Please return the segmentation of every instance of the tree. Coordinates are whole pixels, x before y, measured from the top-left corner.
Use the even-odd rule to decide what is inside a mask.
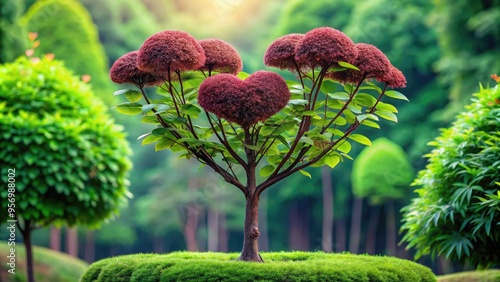
[[[60,62],[52,60],[50,55],[43,58],[31,58],[21,57],[13,63],[0,66],[0,124],[2,149],[0,153],[2,172],[10,178],[2,177],[2,186],[10,188],[0,192],[2,210],[9,212],[0,214],[0,222],[16,223],[18,229],[22,234],[26,248],[29,282],[34,281],[32,264],[31,233],[35,229],[53,224],[60,225],[81,225],[98,226],[100,222],[113,216],[126,201],[128,196],[126,175],[131,166],[129,158],[130,152],[121,129],[110,118],[101,102],[97,100],[87,85],[77,79]]]
[[[491,251],[500,249],[500,177],[500,119],[500,89],[498,84],[491,88],[483,88],[475,94],[471,104],[465,107],[465,111],[459,114],[451,127],[443,130],[440,136],[429,144],[435,147],[427,156],[429,160],[425,169],[419,172],[414,184],[421,187],[414,191],[420,195],[403,209],[403,225],[401,229],[405,234],[403,240],[409,243],[408,247],[417,249],[416,257],[428,254],[435,256],[443,255],[448,259],[462,263],[469,263],[474,266],[486,267],[500,264],[500,253]]]
[[[57,59],[64,61],[65,65],[77,75],[90,75],[92,87],[97,95],[102,97],[106,102],[111,104],[112,99],[101,94],[109,92],[112,86],[108,79],[106,72],[108,68],[106,55],[99,41],[98,34],[90,16],[86,9],[76,0],[61,1],[55,0],[41,0],[36,2],[31,6],[23,17],[22,22],[28,32],[37,32],[41,43],[36,52],[37,55],[49,53],[53,53]]]
[[[364,198],[368,198],[372,205],[377,205],[386,204],[385,210],[387,219],[386,222],[387,226],[386,237],[387,241],[386,246],[387,250],[390,255],[395,255],[396,239],[397,230],[395,226],[396,222],[393,200],[403,198],[407,194],[407,190],[414,176],[414,172],[406,154],[400,146],[385,138],[379,138],[374,141],[372,147],[364,148],[354,162],[352,177],[353,192],[357,197]],[[369,231],[367,237],[367,249],[374,250],[374,245],[377,227],[380,211],[376,208],[371,214],[368,226]]]
[[[22,54],[23,50],[25,50],[25,40],[26,36],[25,31],[19,23],[19,20],[24,10],[24,5],[23,1],[15,1],[1,0],[0,5],[0,63],[12,61]]]
[[[124,89],[114,94],[124,96],[129,100],[116,106],[116,110],[124,114],[143,114],[143,122],[160,126],[143,136],[143,144],[155,143],[155,150],[169,149],[188,159],[193,158],[212,169],[244,194],[246,200],[243,249],[240,256],[240,260],[261,262],[257,241],[260,234],[258,226],[258,208],[261,193],[273,185],[297,172],[310,176],[304,169],[310,166],[335,166],[345,158],[350,158],[351,141],[367,145],[371,144],[367,137],[353,133],[360,125],[378,128],[379,117],[396,122],[395,107],[380,100],[385,96],[405,100],[405,95],[387,88],[398,88],[406,86],[406,79],[375,46],[367,44],[355,44],[344,33],[332,28],[324,27],[311,30],[305,34],[290,34],[277,39],[269,47],[264,58],[266,65],[296,72],[299,81],[287,82],[274,72],[258,71],[251,75],[241,72],[241,59],[235,49],[226,42],[215,39],[198,41],[184,31],[163,31],[149,37],[138,51],[129,52],[116,61],[110,71],[110,77],[115,83],[133,83],[139,90]],[[146,94],[144,87],[159,85],[158,95]],[[382,83],[382,88],[370,81],[364,80],[373,78]],[[246,177],[238,176],[236,168],[243,169]],[[257,173],[263,178],[258,182]]]

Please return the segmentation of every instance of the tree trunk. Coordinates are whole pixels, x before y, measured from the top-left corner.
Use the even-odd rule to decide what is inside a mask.
[[[296,202],[293,205],[290,209],[289,216],[289,248],[292,250],[301,250],[305,251],[310,249],[309,240],[309,227],[307,223],[308,217],[309,206],[306,199],[301,199]]]
[[[359,252],[360,239],[361,231],[362,209],[363,200],[362,198],[354,197],[354,201],[352,213],[351,226],[350,235],[349,250],[351,253],[355,253],[355,254]]]
[[[50,249],[57,251],[60,251],[61,249],[61,232],[60,228],[57,228],[53,226],[51,226],[50,229]]]
[[[27,276],[28,282],[35,282],[34,274],[33,255],[32,245],[31,238],[31,231],[32,233],[31,225],[30,221],[26,221],[25,224],[24,228],[20,229],[22,234],[25,247],[26,257],[26,262],[27,268],[26,266]]]
[[[95,258],[95,231],[91,230],[87,230],[85,236],[85,240],[84,259],[89,263],[90,263],[94,262]]]
[[[184,235],[186,243],[187,249],[189,251],[198,251],[197,243],[196,238],[196,233],[198,222],[198,209],[192,204],[188,204],[187,209],[187,222],[185,223],[184,230]]]
[[[78,228],[75,227],[71,228],[67,228],[66,237],[66,250],[68,254],[76,258],[78,258],[78,236],[77,229]]]
[[[367,229],[366,248],[366,252],[369,254],[374,254],[376,250],[377,234],[377,229],[380,216],[380,206],[376,205],[377,206],[373,206],[372,205]]]
[[[244,227],[244,237],[243,248],[239,259],[246,261],[263,262],[258,249],[258,239],[260,232],[258,226],[258,213],[259,195],[256,195],[256,193],[251,193],[246,198],[246,205]]]
[[[219,242],[219,213],[215,210],[211,208],[210,207],[207,211],[207,236],[207,247],[208,251],[216,252],[218,250]]]
[[[218,251],[223,252],[228,252],[228,231],[226,225],[226,214],[224,213],[220,213],[219,223],[219,244]]]
[[[322,176],[323,200],[323,211],[322,234],[322,248],[324,252],[332,252],[332,235],[334,214],[333,213],[333,188],[332,181],[330,173],[330,169],[327,167],[323,167],[321,172]]]
[[[346,225],[346,221],[343,217],[342,219],[337,219],[335,222],[335,251],[338,252],[342,252],[346,251],[346,229],[347,231]]]
[[[396,238],[397,234],[395,219],[394,203],[391,199],[386,204],[386,218],[387,216],[386,223],[386,244],[387,254],[391,256],[397,255],[396,254],[396,250],[397,242]]]

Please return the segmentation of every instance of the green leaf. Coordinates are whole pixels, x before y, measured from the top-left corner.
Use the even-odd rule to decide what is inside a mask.
[[[199,108],[192,104],[185,104],[181,106],[181,112],[185,114],[194,118],[197,118],[201,111]]]
[[[129,89],[120,89],[122,90],[118,90],[114,92],[114,96],[117,96],[122,95],[130,91],[135,91],[137,90]]]
[[[303,99],[293,99],[295,100],[290,100],[288,103],[292,105],[307,105],[308,103],[308,101]]]
[[[324,93],[333,93],[331,92],[335,91],[337,84],[332,81],[328,80],[324,80],[321,86],[320,90]]]
[[[383,110],[378,110],[374,112],[376,113],[375,114],[387,120],[392,121],[397,123],[398,121],[397,116],[393,113],[389,111]]]
[[[310,178],[311,180],[312,178],[311,174],[304,170],[299,170],[300,173],[305,176]]]
[[[387,103],[379,102],[376,107],[377,110],[386,110],[394,113],[398,113],[398,111],[396,107],[392,105]]]
[[[366,136],[359,134],[350,134],[348,138],[359,143],[367,146],[371,146],[372,144],[370,140]]]
[[[306,143],[311,145],[314,146],[314,142],[311,138],[304,136],[300,138],[299,142]]]
[[[117,110],[120,113],[127,115],[133,115],[140,114],[142,111],[142,105],[138,103],[125,102],[127,103],[122,103],[114,107],[113,108]]]
[[[397,91],[393,90],[389,90],[385,92],[385,95],[392,98],[397,99],[409,101],[407,97],[403,94]]]
[[[275,170],[275,166],[271,165],[267,165],[263,167],[262,168],[259,173],[261,177],[267,177],[271,175],[274,171]]]
[[[135,90],[130,90],[124,93],[126,98],[132,103],[140,101],[142,98],[142,94],[139,92]]]
[[[256,151],[260,150],[260,147],[255,145],[244,144],[245,147],[250,149]]]
[[[348,93],[344,92],[336,92],[334,93],[329,93],[328,96],[333,99],[340,100],[348,100],[350,97]]]
[[[141,111],[142,109],[142,113],[143,115],[145,114],[151,110],[158,105],[156,104],[145,104],[147,105],[143,105]]]
[[[363,125],[374,128],[379,129],[380,129],[380,126],[375,122],[368,120],[364,120],[360,123]]]
[[[351,148],[351,146],[349,142],[347,141],[340,141],[343,143],[339,146],[338,146],[337,150],[346,154],[348,154],[350,152]]]
[[[347,62],[339,61],[338,63],[341,67],[345,67],[346,68],[355,70],[359,71],[360,69],[357,67]]]
[[[329,155],[325,156],[324,161],[326,165],[327,165],[331,168],[333,168],[341,161],[341,157],[339,155],[335,154],[333,155]]]
[[[241,79],[246,79],[249,75],[250,77],[250,74],[242,71],[238,73],[237,76],[237,77]]]
[[[171,147],[174,143],[172,140],[165,138],[163,138],[158,141],[155,146],[155,151],[159,151],[167,149]],[[147,137],[143,142],[147,140]]]
[[[304,116],[316,116],[316,112],[312,110],[307,110],[309,111],[305,111],[301,114]]]

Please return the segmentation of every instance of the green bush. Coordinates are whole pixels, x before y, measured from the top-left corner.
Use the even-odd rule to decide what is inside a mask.
[[[63,253],[58,252],[38,246],[33,248],[34,254],[34,266],[36,281],[39,282],[73,282],[78,280],[88,267],[87,263]],[[10,281],[23,282],[27,281],[26,274],[26,266],[24,262],[25,258],[25,251],[23,245],[19,243],[16,243],[16,270],[15,274],[8,273],[7,260],[7,255],[9,254],[9,250],[13,246],[8,246],[6,242],[0,242],[0,281]],[[2,280],[9,277],[11,279]]]
[[[496,269],[491,269],[493,270],[488,270],[468,271],[439,276],[437,278],[438,282],[500,282],[500,270]]]
[[[151,254],[140,254],[115,257],[102,260],[91,265],[81,278],[80,282],[108,282],[112,281],[116,282],[189,281],[399,281],[436,281],[434,274],[426,267],[410,261],[391,257],[344,254],[295,252],[289,253],[262,253],[265,263],[251,263],[237,260],[239,253],[203,253],[175,252],[163,255]]]
[[[475,266],[488,267],[500,264],[500,183],[500,87],[498,85],[492,88],[481,88],[465,111],[458,116],[452,127],[443,130],[441,135],[429,144],[436,148],[428,155],[429,162],[425,170],[420,172],[414,184],[420,186],[416,191],[419,195],[411,204],[403,209],[404,215],[402,230],[407,232],[403,240],[408,242],[410,247],[417,249],[417,256],[429,254],[434,256],[443,255],[449,259],[463,263],[470,263]]]

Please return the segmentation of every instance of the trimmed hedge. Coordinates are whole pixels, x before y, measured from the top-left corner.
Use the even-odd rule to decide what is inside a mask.
[[[472,271],[460,272],[446,275],[438,276],[438,282],[471,282],[475,281],[486,282],[500,282],[500,269],[492,269],[488,270],[482,270]]]
[[[153,282],[176,281],[399,281],[415,282],[420,281],[436,281],[436,277],[429,268],[411,261],[391,257],[345,254],[295,252],[267,253],[262,253],[265,263],[252,263],[237,260],[239,253],[205,253],[175,252],[162,255],[154,254],[139,254],[120,256],[106,259],[93,263],[81,278],[80,282]]]

